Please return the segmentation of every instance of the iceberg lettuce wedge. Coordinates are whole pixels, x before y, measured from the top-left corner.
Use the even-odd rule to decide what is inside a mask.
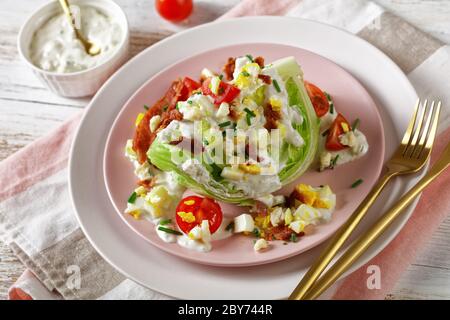
[[[278,178],[281,186],[293,181],[307,170],[315,158],[319,137],[319,121],[316,115],[303,83],[303,75],[299,65],[293,57],[288,57],[276,61],[265,68],[274,68],[283,81],[287,95],[289,108],[295,108],[303,120],[299,123],[291,125],[300,135],[304,142],[297,147],[284,141],[279,150],[282,166],[278,173]],[[256,197],[251,197],[233,181],[229,181],[221,176],[221,172],[225,165],[212,163],[201,156],[193,156],[190,151],[184,150],[175,145],[165,142],[158,136],[154,141],[148,151],[147,155],[151,163],[161,170],[175,172],[179,183],[196,192],[223,201],[243,205],[251,205]],[[191,165],[188,170],[182,166],[188,161]],[[260,96],[256,101],[262,101]]]

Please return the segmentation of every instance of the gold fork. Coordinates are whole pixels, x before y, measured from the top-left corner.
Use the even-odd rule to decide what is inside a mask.
[[[427,99],[422,105],[418,99],[414,111],[400,145],[392,157],[386,165],[387,170],[383,177],[381,177],[374,187],[343,226],[334,235],[327,246],[305,275],[291,294],[289,299],[294,300],[298,300],[303,299],[319,277],[360,222],[388,182],[394,177],[399,175],[410,174],[419,171],[425,164],[428,159],[435,134],[435,130],[430,130],[430,125],[434,109],[435,120],[439,114],[441,102],[439,102],[436,108],[434,100],[429,108]],[[429,115],[427,121],[426,118],[427,113]]]
[[[441,173],[450,166],[450,143],[448,143],[443,153],[426,175],[410,190],[367,231],[355,241],[352,245],[336,262],[316,283],[305,295],[304,299],[315,299],[334,283],[379,237],[414,199],[427,186]],[[430,153],[437,126],[439,111],[439,104],[434,117],[432,128],[426,141],[425,146],[421,152]]]

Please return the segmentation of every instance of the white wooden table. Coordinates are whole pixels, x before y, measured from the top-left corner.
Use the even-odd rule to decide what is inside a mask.
[[[43,87],[19,59],[16,47],[16,40],[19,29],[24,20],[37,6],[48,0],[20,0],[20,4],[15,0],[1,0],[0,5],[0,160],[2,160],[55,127],[72,115],[80,111],[87,103],[89,99],[65,99],[54,95]],[[387,298],[398,299],[450,299],[450,217],[441,226],[432,239],[425,253],[421,254],[414,264],[410,266],[395,289]],[[116,0],[124,9],[129,17],[132,33],[131,41],[133,53],[137,53],[148,46],[172,33],[190,26],[212,20],[236,4],[240,0],[198,0],[193,15],[188,23],[180,26],[175,26],[160,19],[153,9],[153,0]],[[374,0],[393,12],[445,42],[450,43],[450,0]],[[6,246],[0,243],[0,299],[6,298],[7,290],[24,270],[22,265]]]

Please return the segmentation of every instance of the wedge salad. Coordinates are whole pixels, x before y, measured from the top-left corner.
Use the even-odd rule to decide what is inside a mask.
[[[130,195],[125,212],[137,219],[146,219],[155,224],[157,234],[163,241],[177,243],[184,247],[204,252],[211,251],[213,242],[239,233],[253,238],[253,249],[259,252],[269,249],[271,241],[296,242],[303,236],[314,231],[314,226],[330,220],[336,204],[336,196],[328,185],[311,186],[299,182],[290,193],[284,195],[277,193],[284,185],[297,180],[307,169],[326,170],[363,156],[368,150],[367,140],[359,128],[358,118],[351,124],[336,110],[331,96],[313,84],[304,80],[301,68],[294,57],[287,57],[265,65],[264,58],[247,55],[235,58],[229,58],[220,73],[204,68],[196,80],[186,77],[175,80],[161,99],[137,115],[135,136],[125,145],[125,155],[134,164],[134,173],[139,179],[137,187]],[[231,217],[226,211],[230,204],[239,207],[241,214]]]

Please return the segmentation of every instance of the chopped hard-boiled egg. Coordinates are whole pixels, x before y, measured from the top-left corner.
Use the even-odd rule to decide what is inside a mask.
[[[282,100],[280,99],[275,96],[272,96],[269,98],[269,102],[273,111],[277,112],[281,112],[282,106]]]
[[[282,208],[280,207],[278,207],[276,208],[270,212],[270,221],[272,225],[273,226],[275,227],[282,223],[284,221],[284,217],[285,213],[284,213]]]
[[[319,211],[314,208],[310,206],[305,204],[302,204],[295,210],[294,215],[294,219],[296,220],[300,220],[304,221],[308,223],[313,223],[317,221],[320,217],[320,215]]]
[[[342,144],[348,146],[353,147],[357,142],[356,136],[355,136],[353,131],[347,131],[347,132],[339,136],[339,140],[341,143]]]
[[[260,174],[261,173],[261,169],[259,165],[257,164],[239,164],[239,169],[240,169],[246,173],[254,175]]]
[[[215,76],[213,77],[212,77],[209,85],[211,92],[216,95],[218,94],[219,86],[221,81],[219,77]]]
[[[330,167],[331,165],[331,153],[325,151],[320,154],[320,171],[322,171],[325,169]]]
[[[182,220],[183,221],[187,223],[193,223],[196,219],[192,212],[190,212],[178,211],[177,214]]]
[[[299,233],[303,232],[307,224],[305,221],[301,220],[297,220],[295,221],[294,221],[289,224],[289,228],[291,229],[298,234]]]
[[[209,228],[209,224],[208,220],[203,220],[201,224],[202,240],[207,243],[211,241],[211,233]]]
[[[204,68],[203,70],[202,68],[201,75],[203,78],[207,78],[214,77],[215,75],[212,71],[207,68]]]
[[[292,212],[290,208],[287,208],[284,213],[284,219],[285,225],[290,225],[291,223],[294,219],[293,214],[292,216]]]
[[[238,181],[243,179],[244,175],[244,173],[238,169],[231,167],[226,167],[222,169],[221,175],[222,177],[227,179],[234,180]]]
[[[151,133],[152,132],[155,132],[159,125],[161,121],[161,116],[159,115],[154,115],[150,120],[150,124],[149,124]]]
[[[268,248],[268,242],[264,239],[261,238],[256,241],[254,245],[254,250],[257,252],[262,250]]]
[[[188,234],[189,239],[194,240],[200,240],[202,237],[202,230],[200,226],[196,226],[190,230]]]
[[[211,242],[211,233],[209,228],[209,224],[208,220],[203,220],[201,224],[196,226],[189,231],[188,236],[189,239],[194,240],[203,241],[201,242],[207,243]]]
[[[139,113],[137,117],[136,116],[135,124],[136,128],[138,126],[144,117],[146,115],[143,113]]]
[[[147,189],[145,187],[141,186],[139,186],[139,187],[134,190],[134,191],[137,195],[138,196],[145,196],[147,193]]]
[[[229,104],[225,102],[222,102],[219,107],[217,113],[216,111],[216,116],[217,118],[221,118],[226,117],[229,113]]]
[[[255,229],[255,224],[253,218],[250,214],[242,214],[234,218],[234,231],[235,233],[246,232],[251,232]]]

